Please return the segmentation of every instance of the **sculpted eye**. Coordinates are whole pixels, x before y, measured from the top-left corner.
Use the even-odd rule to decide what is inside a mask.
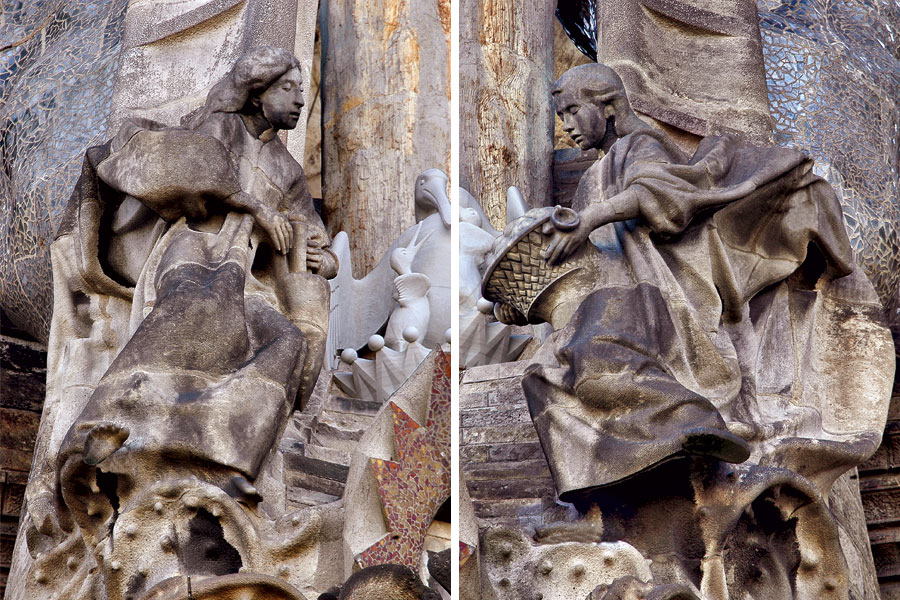
[[[580,107],[578,106],[574,106],[570,109],[570,113],[572,114],[576,114],[579,111]]]

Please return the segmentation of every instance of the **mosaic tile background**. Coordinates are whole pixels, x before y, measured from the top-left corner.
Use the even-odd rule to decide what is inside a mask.
[[[438,355],[435,361],[425,427],[419,424],[393,402],[389,402],[393,417],[396,461],[370,458],[377,483],[389,532],[356,558],[361,567],[392,563],[405,565],[415,571],[419,570],[427,530],[439,508],[449,498],[451,482],[450,441],[450,357],[437,349]]]
[[[841,193],[848,231],[859,262],[872,280],[884,303],[897,315],[900,278],[900,207],[898,201],[900,146],[900,0],[758,0],[771,113],[775,120],[775,138],[777,144],[804,149],[817,163],[817,171]]]
[[[59,219],[79,174],[84,149],[107,138],[106,128],[123,31],[126,0],[3,0],[0,16],[0,201],[3,205],[0,220],[0,304],[10,319],[40,339],[46,339],[52,305],[49,250]]]

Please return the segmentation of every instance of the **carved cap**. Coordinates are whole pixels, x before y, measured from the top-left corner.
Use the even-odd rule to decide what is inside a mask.
[[[574,67],[566,71],[551,87],[551,94],[556,95],[564,89],[576,90],[584,97],[596,102],[607,102],[616,97],[626,97],[625,86],[618,74],[612,68],[600,63],[591,63]]]

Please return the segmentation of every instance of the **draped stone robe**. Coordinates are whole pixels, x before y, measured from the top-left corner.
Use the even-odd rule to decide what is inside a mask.
[[[289,272],[287,258],[276,253],[250,215],[226,207],[220,200],[240,191],[301,223],[294,245],[305,249],[307,238],[316,234],[328,243],[327,234],[312,204],[303,172],[271,129],[258,138],[250,134],[237,113],[214,113],[195,129],[169,128],[143,119],[126,123],[112,142],[88,150],[83,171],[54,245],[58,297],[50,350],[60,370],[48,396],[58,395],[53,411],[76,415],[58,447],[52,484],[49,470],[30,487],[31,506],[40,507],[39,497],[56,487],[85,536],[103,535],[102,526],[112,510],[108,488],[99,493],[96,481],[113,473],[122,510],[130,494],[158,480],[196,477],[227,489],[235,475],[254,482],[292,413],[309,396],[321,366],[328,320],[329,292],[325,277],[307,272]],[[97,427],[129,432],[123,445],[95,467],[82,461],[89,433]],[[86,402],[67,392],[86,387],[76,382],[109,357],[113,359],[90,394]],[[98,317],[86,323],[87,331],[70,331],[84,320],[85,306]],[[334,258],[327,250],[321,274],[335,272]],[[66,421],[64,416],[52,425],[57,441]],[[106,341],[106,353],[90,354]],[[60,505],[63,528],[68,519]],[[66,362],[76,368],[67,374]]]
[[[522,381],[531,414],[561,497],[570,498],[576,492],[612,485],[685,452],[688,438],[699,431],[729,436],[727,423],[753,441],[754,460],[759,461],[773,424],[763,422],[757,402],[757,378],[765,388],[774,375],[760,372],[773,348],[761,348],[765,317],[778,313],[783,322],[784,305],[772,310],[780,284],[790,280],[790,294],[817,293],[861,303],[874,321],[880,321],[878,304],[866,279],[855,271],[838,201],[827,183],[812,173],[812,161],[793,149],[755,147],[731,136],[706,138],[689,160],[660,132],[648,128],[623,137],[583,175],[573,208],[581,209],[589,202],[616,202],[631,194],[639,207],[639,217],[603,227],[592,236],[601,248],[604,266],[592,293],[585,297],[569,323],[547,339]],[[877,446],[880,431],[869,431],[855,437],[859,446],[845,451],[854,458],[834,464],[849,464]],[[780,356],[804,360],[804,340],[795,333],[795,340],[782,345]],[[786,318],[809,323],[813,302]],[[805,428],[814,417],[804,416],[781,433],[796,433]],[[795,359],[780,367],[792,377]],[[818,422],[819,430],[808,438],[825,437]],[[854,289],[840,298],[839,289]]]

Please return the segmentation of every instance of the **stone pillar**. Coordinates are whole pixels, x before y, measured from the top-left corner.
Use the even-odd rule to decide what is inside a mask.
[[[413,192],[416,175],[431,167],[449,171],[449,27],[449,0],[328,0],[322,5],[323,93],[323,188],[325,219],[332,234],[346,230],[352,243],[354,275],[360,277],[372,267],[404,229],[414,224]]]
[[[517,186],[530,206],[544,206],[550,203],[554,116],[549,101],[549,90],[553,80],[553,48],[556,2],[549,0],[461,0],[460,17],[460,185],[478,199],[494,226],[501,229],[505,223],[505,194],[509,185]]]
[[[689,2],[681,0],[647,0],[624,2],[617,0],[597,0],[596,5],[597,43],[597,60],[615,69],[623,81],[634,109],[652,118],[679,142],[685,133],[698,137],[729,132],[739,133],[760,144],[772,143],[772,121],[769,115],[768,99],[756,2],[739,0]]]

